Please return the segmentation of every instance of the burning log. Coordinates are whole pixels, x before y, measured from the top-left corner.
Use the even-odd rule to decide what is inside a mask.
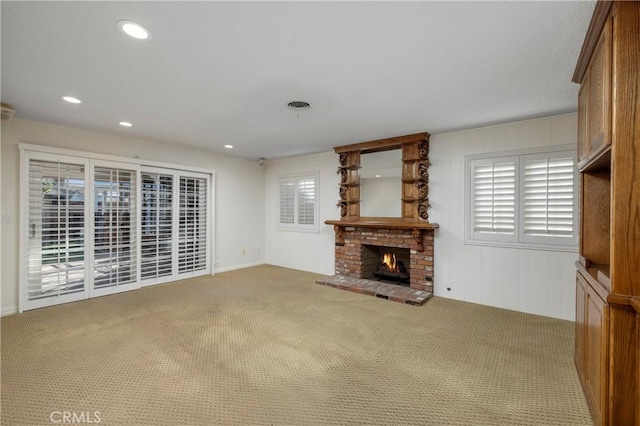
[[[386,280],[395,282],[401,285],[408,285],[409,280],[409,276],[403,262],[396,259],[396,255],[392,253],[385,253],[380,264],[379,264],[378,269],[374,274],[375,277],[381,280]]]

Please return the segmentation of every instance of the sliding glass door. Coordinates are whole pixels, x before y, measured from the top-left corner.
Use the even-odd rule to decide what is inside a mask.
[[[167,169],[143,167],[141,174],[141,285],[151,285],[177,279],[206,274],[210,272],[208,224],[210,219],[209,202],[210,179],[208,175]]]
[[[153,168],[142,168],[141,175],[141,272],[142,285],[156,284],[174,279],[174,266],[175,242],[174,219],[177,206],[175,194],[176,187],[175,183],[175,172],[170,170]]]
[[[22,157],[21,192],[26,195],[21,202],[24,220],[21,225],[22,241],[22,257],[20,311],[136,289],[143,286],[210,273],[211,269],[211,196],[211,175],[164,168],[153,168],[125,162],[118,162],[32,151],[25,151]]]
[[[129,164],[95,162],[93,169],[93,196],[92,201],[93,215],[93,284],[91,296],[96,296],[114,293],[139,288],[137,254],[138,247],[137,204],[137,181],[138,169]]]
[[[200,275],[202,271],[208,268],[208,211],[208,193],[209,181],[207,176],[181,173],[179,179],[180,183],[179,192],[179,235],[178,258],[178,272],[181,277]]]
[[[28,305],[33,308],[68,302],[85,298],[87,294],[87,282],[85,250],[86,246],[86,229],[85,218],[88,209],[85,202],[86,188],[85,169],[87,165],[85,159],[66,156],[39,155],[35,154],[28,159],[28,179],[26,183],[28,216],[26,222],[28,262],[26,274],[27,284],[20,299],[27,301]]]

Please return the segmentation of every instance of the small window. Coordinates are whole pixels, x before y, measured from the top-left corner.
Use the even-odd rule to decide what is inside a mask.
[[[318,172],[307,174],[281,176],[279,179],[279,196],[278,229],[283,230],[290,230],[310,232],[318,232],[318,208],[317,204],[318,194]]]
[[[468,198],[466,243],[471,244],[508,246],[577,251],[577,181],[575,149],[550,147],[541,149],[467,156],[467,194]]]

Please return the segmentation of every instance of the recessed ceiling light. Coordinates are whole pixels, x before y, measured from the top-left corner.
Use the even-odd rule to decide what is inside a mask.
[[[233,145],[227,144],[223,146],[225,147],[223,148],[232,149],[233,147]]]
[[[79,99],[75,97],[63,95],[61,98],[62,99],[67,102],[75,104],[79,104],[83,102]]]
[[[380,178],[382,176],[378,174],[379,175],[375,175],[376,178]]]
[[[134,38],[142,40],[149,39],[151,38],[151,34],[150,30],[143,25],[129,20],[121,20],[116,23],[120,29],[128,35]]]
[[[124,121],[120,121],[122,122],[119,122],[119,126],[120,125],[124,127],[132,127],[132,123]]]

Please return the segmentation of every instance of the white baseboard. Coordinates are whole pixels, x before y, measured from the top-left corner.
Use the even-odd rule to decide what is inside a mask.
[[[264,265],[267,263],[263,261],[260,262],[251,263],[245,264],[237,265],[229,267],[220,268],[216,268],[214,272],[215,273],[219,273],[231,271],[241,269],[257,266]]]
[[[0,316],[3,317],[10,315],[12,315],[18,313],[18,307],[16,306],[8,306],[10,307],[5,307],[1,308],[0,312]]]

